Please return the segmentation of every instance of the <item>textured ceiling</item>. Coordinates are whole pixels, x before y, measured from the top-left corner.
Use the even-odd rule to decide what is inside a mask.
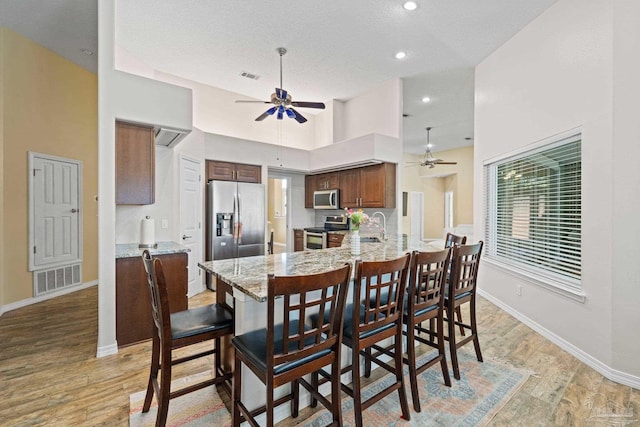
[[[556,0],[418,0],[418,9],[410,13],[402,8],[402,0],[327,0],[323,1],[241,0],[117,0],[116,44],[157,70],[258,99],[267,99],[279,82],[278,46],[286,47],[288,52],[283,59],[283,85],[297,101],[315,101],[346,100],[393,78],[404,78],[404,112],[409,116],[404,119],[404,143],[406,151],[422,153],[426,142],[425,127],[432,126],[431,139],[437,151],[472,144],[463,138],[473,136],[473,67],[551,5]],[[0,0],[0,24],[5,25],[89,69],[95,70],[95,58],[80,54],[80,48],[97,49],[96,0]],[[244,71],[261,76],[257,81],[239,75]],[[394,56],[399,49],[408,53],[404,60],[396,60]],[[428,95],[432,101],[424,105],[419,99]],[[304,114],[312,114],[312,110],[303,109]],[[382,100],[378,108],[386,108]]]

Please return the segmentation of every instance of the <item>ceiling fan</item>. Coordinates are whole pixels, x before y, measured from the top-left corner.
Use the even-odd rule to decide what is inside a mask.
[[[456,165],[458,162],[449,162],[433,157],[431,150],[431,146],[429,138],[431,127],[427,127],[427,144],[425,148],[426,152],[424,158],[419,162],[412,162],[416,165],[425,166],[430,168],[434,168],[436,164],[437,165]]]
[[[287,52],[286,48],[281,47],[276,49],[280,56],[280,87],[275,89],[275,93],[272,93],[269,101],[239,100],[234,101],[237,103],[257,103],[274,104],[269,109],[255,119],[255,121],[262,121],[267,117],[277,113],[277,119],[282,120],[284,116],[295,119],[298,123],[303,123],[308,120],[292,107],[299,107],[310,108],[325,109],[325,104],[320,102],[312,102],[292,101],[291,95],[287,91],[282,88],[282,58]]]

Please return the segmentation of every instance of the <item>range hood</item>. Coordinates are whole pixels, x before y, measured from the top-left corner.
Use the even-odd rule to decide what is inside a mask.
[[[186,136],[191,131],[187,130],[165,127],[154,127],[155,137],[155,141],[156,145],[160,145],[165,146],[170,148],[174,146]]]

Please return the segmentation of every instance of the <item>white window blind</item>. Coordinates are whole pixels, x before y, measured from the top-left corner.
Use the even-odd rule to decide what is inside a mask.
[[[484,165],[485,207],[485,241],[486,255],[495,261],[555,280],[569,286],[579,288],[581,277],[581,134],[571,136],[501,160]]]

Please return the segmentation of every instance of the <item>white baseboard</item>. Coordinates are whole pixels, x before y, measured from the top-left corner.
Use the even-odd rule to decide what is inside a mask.
[[[75,286],[71,286],[63,289],[35,297],[29,298],[5,305],[0,307],[0,316],[7,312],[34,304],[77,291],[80,290],[85,289],[98,284],[98,280],[88,281]]]
[[[112,355],[118,353],[118,348],[117,343],[114,343],[109,345],[98,347],[97,350],[96,357],[99,358]]]
[[[636,389],[640,389],[640,377],[623,372],[614,369],[567,341],[511,307],[500,300],[478,288],[478,294],[500,308],[552,342],[604,376],[610,380]]]

